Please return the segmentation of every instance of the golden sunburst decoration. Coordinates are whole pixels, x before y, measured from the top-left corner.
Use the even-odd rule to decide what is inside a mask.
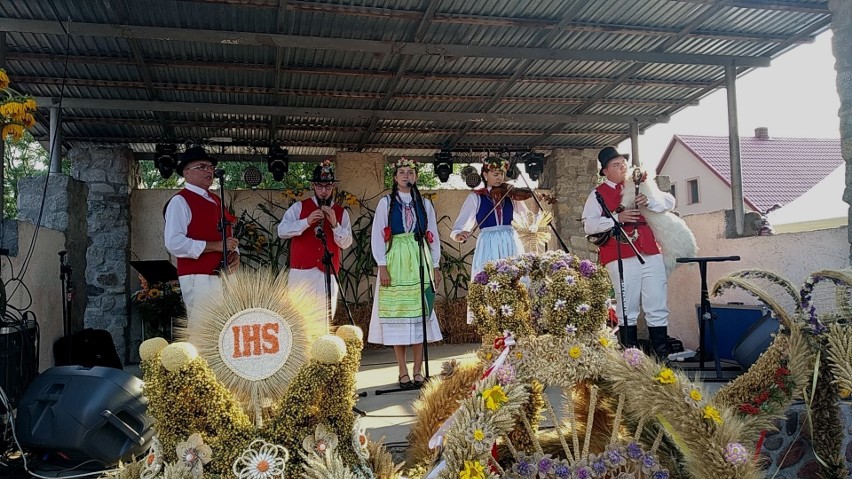
[[[545,245],[550,241],[551,235],[550,231],[548,227],[553,218],[551,212],[541,211],[537,213],[529,212],[515,214],[512,224],[518,233],[526,252],[530,252],[543,253]]]
[[[286,391],[288,385],[309,358],[310,346],[316,338],[326,333],[323,304],[316,300],[316,295],[304,289],[288,292],[286,275],[273,276],[269,270],[250,271],[243,270],[222,278],[222,290],[214,293],[194,313],[193,322],[177,331],[179,337],[192,343],[221,383],[239,399],[249,414],[254,416],[256,425],[262,427],[262,410],[271,404]]]

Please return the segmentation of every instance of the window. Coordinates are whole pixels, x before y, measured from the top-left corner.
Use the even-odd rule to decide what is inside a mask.
[[[676,199],[677,199],[676,190],[676,186],[673,182],[670,186],[670,194]]]
[[[687,180],[687,190],[688,204],[694,204],[700,202],[699,188],[699,183],[698,179]]]

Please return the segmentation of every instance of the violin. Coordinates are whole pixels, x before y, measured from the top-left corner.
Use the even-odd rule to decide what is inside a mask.
[[[515,201],[523,201],[531,198],[535,195],[532,190],[528,188],[515,187],[511,184],[503,183],[502,184],[492,187],[489,193],[489,195],[493,203],[497,204],[505,198],[508,198]]]

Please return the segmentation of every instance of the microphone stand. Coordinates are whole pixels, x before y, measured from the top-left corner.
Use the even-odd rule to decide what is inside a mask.
[[[622,243],[621,238],[627,241],[640,263],[644,265],[645,261],[630,238],[623,229],[623,224],[616,219],[605,203],[602,196],[599,191],[595,190],[595,197],[602,209],[604,216],[613,220],[614,225],[612,229],[615,233],[613,234],[611,239],[616,241],[617,259],[617,265],[619,276],[619,281],[620,301],[622,312],[622,318],[619,327],[619,342],[626,347],[627,312],[624,287],[624,275],[623,260],[621,246]]]
[[[333,276],[335,282],[340,290],[340,285],[337,273],[333,268],[333,254],[329,250],[324,227],[325,220],[323,219],[315,229],[315,235],[320,241],[323,247],[324,252],[321,260],[324,268],[326,307],[326,331],[327,333],[333,320],[332,311],[331,279]],[[344,297],[343,302],[350,324],[355,325],[349,306]],[[368,413],[358,408],[353,406],[353,412],[364,418]],[[317,202],[321,207],[326,200],[322,200],[317,197]],[[363,397],[367,395],[365,391],[362,393],[357,393],[357,397]]]
[[[229,223],[227,220],[224,202],[225,196],[225,190],[224,169],[214,169],[214,177],[218,178],[220,189],[220,220],[218,224],[218,228],[221,233],[222,239],[222,261],[219,269],[221,273],[228,274],[228,253],[227,246],[228,232],[227,227]]]

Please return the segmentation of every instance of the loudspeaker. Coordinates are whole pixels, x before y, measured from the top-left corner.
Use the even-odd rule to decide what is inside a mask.
[[[716,347],[718,347],[719,357],[723,359],[734,359],[733,350],[735,344],[766,312],[765,308],[759,306],[735,304],[711,304],[712,312],[715,317],[715,328],[717,339]],[[712,361],[713,357],[714,346],[711,333],[710,324],[705,324],[705,334],[703,347],[706,359]],[[696,315],[699,326],[701,328],[700,305],[696,305]]]
[[[744,370],[750,368],[759,357],[769,346],[774,339],[772,335],[779,330],[779,322],[769,314],[765,314],[762,318],[752,325],[742,336],[733,349],[733,358],[741,365]]]
[[[6,323],[0,329],[0,385],[10,401],[12,408],[16,407],[21,396],[38,372],[38,334],[35,320],[30,320],[25,323]],[[0,404],[0,415],[7,411]]]
[[[23,395],[17,411],[16,427],[18,439],[23,446],[40,451],[58,453],[72,461],[82,462],[93,459],[108,465],[116,464],[120,460],[128,461],[145,453],[149,447],[153,436],[152,419],[146,415],[147,400],[142,393],[143,381],[119,369],[100,367],[88,368],[77,366],[63,366],[49,369],[37,377]]]
[[[124,369],[117,353],[111,334],[105,330],[88,328],[70,335],[63,337],[56,341],[53,347],[55,366],[76,365],[91,367],[99,366]]]

